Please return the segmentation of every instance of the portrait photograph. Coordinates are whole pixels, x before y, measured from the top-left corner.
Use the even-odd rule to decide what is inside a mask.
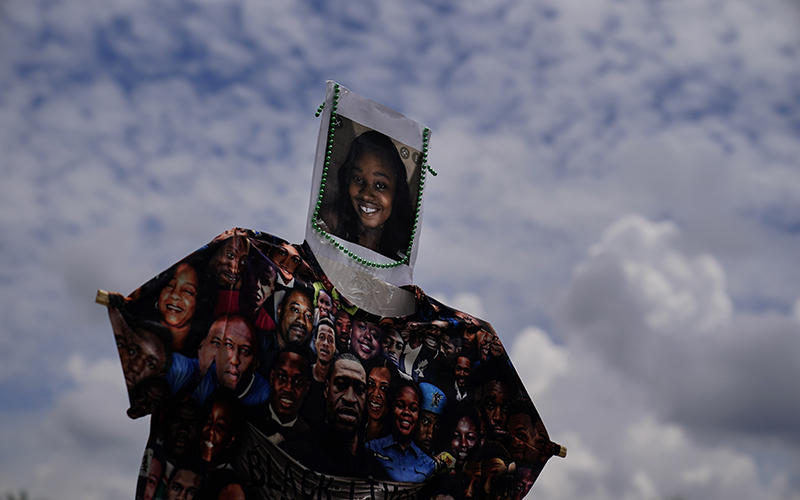
[[[419,192],[421,152],[386,135],[338,114],[333,122],[336,129],[327,179],[322,189],[322,201],[317,222],[322,229],[332,235],[378,253],[394,261],[402,261],[408,257]]]

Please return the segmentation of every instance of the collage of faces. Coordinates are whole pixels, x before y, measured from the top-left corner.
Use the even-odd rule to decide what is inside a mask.
[[[255,433],[275,445],[273,449],[309,469],[328,476],[395,483],[426,483],[417,497],[424,500],[495,499],[519,500],[526,495],[554,450],[551,441],[497,334],[487,322],[439,303],[414,286],[403,287],[416,297],[415,313],[404,317],[380,317],[358,308],[331,285],[307,245],[294,245],[268,234],[236,228],[225,233],[127,296],[111,294],[109,313],[129,393],[131,419],[152,414],[150,435],[143,461],[136,499],[252,499],[265,497],[235,465],[245,433]]]

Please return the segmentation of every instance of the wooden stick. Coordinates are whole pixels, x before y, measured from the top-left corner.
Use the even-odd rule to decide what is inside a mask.
[[[104,290],[98,290],[97,293],[95,300],[96,303],[104,306],[108,306],[110,302],[109,296],[109,292],[108,292]]]

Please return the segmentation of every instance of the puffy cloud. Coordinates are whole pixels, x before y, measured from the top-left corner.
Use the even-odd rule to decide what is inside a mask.
[[[710,254],[692,255],[680,249],[680,235],[675,225],[667,222],[653,223],[639,216],[625,216],[610,226],[599,242],[591,247],[588,258],[576,267],[573,281],[565,292],[560,312],[563,334],[575,342],[586,345],[621,373],[647,384],[655,405],[665,415],[676,418],[693,428],[717,432],[752,433],[763,437],[776,436],[798,443],[798,435],[787,417],[800,411],[797,388],[787,381],[800,374],[800,359],[793,355],[800,346],[796,328],[787,317],[735,314],[725,289],[725,272]],[[755,368],[760,365],[773,367],[768,370]]]
[[[545,332],[535,327],[529,327],[521,332],[515,339],[510,351],[518,362],[515,367],[520,376],[525,382],[525,386],[531,398],[535,401],[551,386],[553,379],[565,374],[570,370],[569,359],[564,348],[553,344]]]
[[[149,431],[148,419],[131,421],[125,413],[128,403],[124,381],[118,359],[100,359],[91,361],[78,354],[71,354],[67,361],[65,375],[70,385],[63,388],[48,414],[22,411],[0,416],[0,438],[4,444],[0,456],[4,466],[0,474],[0,483],[5,492],[26,490],[32,498],[63,498],[65,491],[70,497],[93,499],[117,499],[130,498],[135,488],[135,473],[142,458],[132,450],[142,451]]]
[[[732,305],[725,288],[725,275],[719,263],[710,255],[700,255],[689,258],[676,248],[677,226],[672,222],[652,223],[637,215],[629,215],[618,220],[605,231],[601,240],[589,249],[589,259],[576,268],[574,283],[581,284],[586,281],[588,289],[594,293],[583,296],[581,285],[576,286],[576,294],[585,298],[588,303],[577,297],[575,303],[567,302],[568,314],[592,322],[593,295],[606,284],[606,278],[612,281],[609,297],[622,296],[626,306],[641,314],[643,323],[648,329],[662,331],[666,329],[675,332],[710,332],[724,327],[729,323],[732,312]],[[624,290],[613,289],[614,285],[622,285]]]
[[[770,314],[755,316],[735,312],[724,290],[725,272],[710,254],[692,254],[681,247],[681,233],[673,223],[654,223],[634,214],[614,222],[575,268],[574,278],[563,293],[557,330],[567,341],[560,345],[535,327],[520,333],[511,351],[512,359],[543,360],[546,385],[532,362],[517,365],[525,383],[538,389],[534,398],[553,439],[569,447],[567,461],[553,460],[535,488],[545,498],[796,498],[799,478],[789,469],[763,467],[753,453],[754,445],[766,449],[787,463],[799,463],[800,441],[793,420],[800,412],[800,394],[793,382],[800,373],[797,327],[790,318]]]

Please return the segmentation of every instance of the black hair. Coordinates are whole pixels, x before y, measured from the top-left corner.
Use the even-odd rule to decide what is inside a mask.
[[[310,306],[311,311],[313,312],[314,304],[313,288],[310,288],[296,281],[295,287],[287,290],[280,303],[278,308],[281,312],[286,302],[290,296],[298,293],[303,295],[307,299]]]
[[[230,410],[230,426],[237,435],[245,422],[245,409],[240,399],[235,395],[234,391],[226,387],[218,386],[205,401],[203,405],[203,422],[207,419],[209,414],[216,403],[224,403]]]
[[[170,483],[176,476],[180,470],[186,470],[195,474],[196,474],[202,478],[205,474],[206,470],[206,464],[199,459],[195,458],[191,458],[182,461],[177,464],[174,468],[169,480]]]
[[[521,414],[529,415],[531,420],[531,424],[534,425],[541,420],[540,416],[533,403],[529,398],[523,397],[519,397],[514,399],[509,406],[508,415],[509,419],[512,415]]]
[[[363,364],[367,378],[373,369],[378,368],[385,368],[389,370],[391,379],[390,382],[390,388],[389,393],[391,394],[401,377],[397,368],[391,360],[382,356],[376,356],[362,363]],[[420,397],[420,403],[422,400]]]
[[[327,378],[329,382],[332,376],[332,375],[335,370],[335,366],[337,362],[342,361],[354,361],[361,365],[362,365],[361,360],[357,358],[354,354],[347,352],[349,353],[343,353],[336,356],[332,361],[331,368],[328,372]]]
[[[257,249],[251,252],[248,257],[248,264],[247,271],[252,277],[254,284],[261,280],[265,275],[269,276],[273,276],[273,280],[276,280],[278,275],[278,266],[274,263]]]
[[[357,244],[359,235],[359,218],[350,200],[349,187],[356,162],[365,154],[375,155],[385,165],[390,167],[395,176],[395,189],[391,214],[383,226],[377,252],[391,259],[399,260],[398,252],[407,252],[414,215],[410,192],[406,178],[406,170],[395,145],[389,137],[377,131],[370,130],[356,137],[351,144],[346,158],[338,172],[338,191],[334,209],[340,218],[335,229],[335,235]]]
[[[456,361],[460,358],[467,358],[470,363],[470,367],[473,367],[476,361],[475,357],[473,354],[463,350],[462,351],[458,351],[455,353],[454,360]]]
[[[314,338],[316,338],[316,331],[319,327],[320,326],[324,325],[329,327],[335,331],[335,327],[334,323],[331,319],[327,317],[322,317],[318,322],[315,328],[315,333]]]
[[[290,343],[284,348],[280,350],[275,358],[275,362],[272,368],[273,371],[278,365],[278,361],[283,354],[288,353],[292,353],[301,357],[305,362],[305,368],[303,371],[304,376],[310,381],[312,378],[312,355],[308,347],[294,343]]]

